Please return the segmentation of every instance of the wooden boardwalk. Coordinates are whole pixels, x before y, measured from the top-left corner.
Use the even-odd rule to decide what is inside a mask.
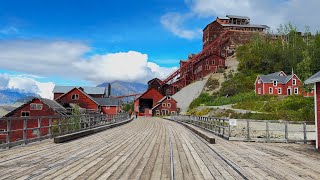
[[[217,144],[209,144],[181,125],[176,123],[158,118],[141,118],[128,124],[63,144],[55,144],[50,140],[13,148],[9,150],[0,150],[0,179],[170,179],[170,144],[172,144],[174,179],[300,179],[320,179],[320,153],[312,151],[310,146],[294,144],[275,144],[231,142],[218,138],[216,140]]]

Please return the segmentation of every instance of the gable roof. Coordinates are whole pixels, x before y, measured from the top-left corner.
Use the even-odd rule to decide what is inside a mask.
[[[81,86],[84,90],[87,94],[97,94],[101,95],[106,93],[107,95],[107,88],[103,87],[93,87]],[[53,93],[66,93],[75,88],[80,88],[80,86],[78,87],[74,86],[62,86],[56,85],[53,90]]]
[[[163,96],[159,91],[154,88],[152,88],[148,89],[148,90],[138,97],[137,98],[135,101],[137,101],[138,100],[150,91],[153,90],[160,94],[162,96]]]
[[[318,72],[305,81],[305,84],[310,84],[318,82],[320,82],[320,71]]]
[[[40,98],[36,97],[34,98],[22,105],[13,110],[4,116],[5,117],[9,117],[16,111],[21,109],[35,100],[38,99],[43,103],[47,105],[50,108],[61,115],[67,115],[68,112],[63,106],[56,102],[56,101],[44,98]]]
[[[286,84],[292,77],[292,75],[286,76],[279,76],[263,75],[259,75],[260,79],[261,77],[262,82],[267,83],[273,83],[273,81],[278,81],[278,83],[282,84]]]
[[[93,98],[99,105],[104,106],[116,106],[120,105],[119,99],[115,98]]]
[[[231,18],[244,19],[251,19],[249,17],[245,16],[231,15],[226,15],[226,17]]]
[[[90,99],[95,103],[98,105],[100,105],[93,99],[95,98],[93,98],[89,95],[80,89],[81,88],[74,87],[74,88],[60,96],[55,99],[56,100],[57,100],[64,96],[75,89],[79,90],[80,92]]]
[[[159,100],[155,106],[150,110],[152,110],[158,107],[163,101],[167,99],[168,96],[164,96],[163,98]],[[176,100],[171,97],[173,96],[170,96],[172,100],[175,100],[173,101],[178,102]]]

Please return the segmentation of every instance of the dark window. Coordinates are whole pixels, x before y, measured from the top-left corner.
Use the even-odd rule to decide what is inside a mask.
[[[35,103],[31,103],[30,106],[30,110],[42,110],[43,105],[41,104]]]
[[[29,117],[30,116],[30,112],[28,111],[22,111],[21,113],[21,117]]]
[[[78,100],[79,98],[79,94],[73,94],[72,96],[72,100]]]

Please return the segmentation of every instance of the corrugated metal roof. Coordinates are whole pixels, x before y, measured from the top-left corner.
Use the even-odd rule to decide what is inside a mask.
[[[107,91],[109,91],[104,87],[93,87],[81,86],[82,89],[83,88],[85,93],[90,94],[104,94],[106,90]],[[53,90],[53,93],[66,93],[73,89],[74,88],[80,88],[81,87],[72,86],[62,86],[56,85]],[[108,94],[107,92],[105,93]]]
[[[285,84],[291,79],[292,75],[286,76],[280,76],[274,75],[270,74],[272,75],[259,75],[261,79],[264,83],[272,83],[274,81],[278,81],[278,83],[283,84]]]
[[[97,102],[99,105],[104,106],[116,106],[121,105],[121,102],[120,104],[119,99],[115,98],[93,98],[95,102]]]
[[[229,20],[231,18],[225,17],[218,17],[218,19],[228,19]]]
[[[316,82],[320,82],[320,71],[318,72],[305,81],[305,84],[311,84]]]
[[[260,25],[250,24],[246,25],[232,24],[221,24],[221,26],[226,27],[243,27],[247,28],[245,27],[250,28],[264,28],[265,29],[270,27],[266,25]]]
[[[42,102],[47,105],[52,109],[62,115],[66,115],[68,111],[61,105],[58,103],[56,101],[44,98],[39,98],[41,102],[42,100]]]
[[[247,16],[243,16],[233,15],[226,15],[226,17],[231,18],[244,19],[251,19]]]

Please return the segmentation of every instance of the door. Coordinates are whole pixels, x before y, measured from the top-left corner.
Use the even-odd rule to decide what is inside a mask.
[[[287,91],[287,95],[291,95],[292,94],[291,89],[292,88],[288,88]]]

